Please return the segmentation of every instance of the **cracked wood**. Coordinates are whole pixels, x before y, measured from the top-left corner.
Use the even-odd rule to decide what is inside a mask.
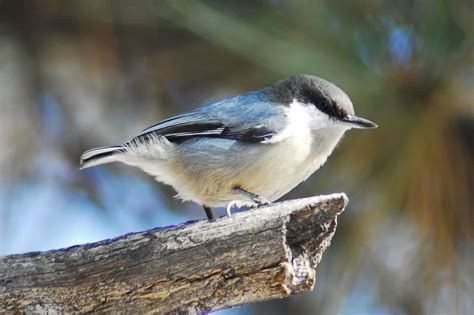
[[[315,281],[315,270],[335,231],[337,218],[348,202],[344,193],[325,196],[286,201],[236,214],[232,218],[222,217],[213,222],[203,221],[189,222],[178,225],[129,234],[108,240],[56,250],[0,257],[0,312],[51,313],[117,312],[128,313],[191,313],[206,312],[273,298],[279,298],[313,289]]]

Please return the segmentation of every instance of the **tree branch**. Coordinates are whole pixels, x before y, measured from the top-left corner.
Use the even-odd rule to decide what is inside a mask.
[[[153,229],[144,232],[128,234],[117,238],[64,249],[0,257],[0,312],[53,313],[117,312],[132,313],[156,312],[161,313],[193,313],[217,310],[247,303],[292,295],[313,289],[315,281],[315,269],[335,232],[337,217],[348,203],[345,193],[332,195],[287,201],[239,213],[230,218],[224,217],[212,222],[204,221],[188,222],[180,225]]]

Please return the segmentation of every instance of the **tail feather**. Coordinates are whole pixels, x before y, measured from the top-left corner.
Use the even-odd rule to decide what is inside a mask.
[[[101,147],[92,149],[87,151],[81,156],[80,161],[80,169],[83,169],[98,165],[112,162],[116,160],[116,155],[124,152],[124,146],[112,146],[110,147]]]

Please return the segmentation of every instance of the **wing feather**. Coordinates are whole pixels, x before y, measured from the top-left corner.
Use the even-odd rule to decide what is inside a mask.
[[[268,102],[262,92],[251,92],[246,94],[218,102],[210,104],[191,112],[173,117],[160,122],[147,128],[137,137],[133,140],[147,140],[149,135],[159,135],[165,137],[172,142],[182,142],[197,137],[205,137],[231,139],[243,142],[262,142],[270,139],[281,130],[276,118],[282,113],[282,109]]]

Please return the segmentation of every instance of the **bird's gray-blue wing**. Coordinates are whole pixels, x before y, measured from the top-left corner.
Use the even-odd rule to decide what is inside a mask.
[[[165,136],[170,142],[181,142],[192,138],[201,137],[221,138],[253,143],[265,141],[270,139],[276,134],[281,131],[283,124],[277,119],[284,115],[281,106],[275,105],[268,102],[265,96],[262,92],[251,92],[246,94],[210,104],[188,113],[180,115],[167,119],[144,130],[136,139],[139,140],[146,140],[149,136],[156,135]]]

